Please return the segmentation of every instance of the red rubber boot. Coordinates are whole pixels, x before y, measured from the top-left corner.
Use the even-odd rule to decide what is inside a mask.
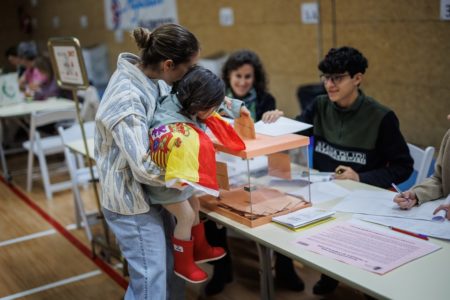
[[[226,255],[225,250],[221,247],[211,247],[206,239],[205,234],[204,224],[205,223],[201,222],[197,225],[193,226],[191,231],[194,242],[194,259],[196,263],[200,263],[212,261],[220,259]]]
[[[172,240],[174,249],[173,253],[174,257],[174,270],[175,274],[187,281],[193,283],[202,283],[208,279],[207,273],[197,266],[194,260],[193,251],[194,253],[194,244],[193,240],[187,241],[179,240],[173,237]]]

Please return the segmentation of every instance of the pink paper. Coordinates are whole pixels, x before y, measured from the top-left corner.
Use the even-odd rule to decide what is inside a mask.
[[[318,231],[307,233],[295,242],[303,248],[311,251],[366,270],[378,274],[384,274],[406,263],[440,249],[440,247],[427,241],[394,232],[384,228],[375,228],[362,224],[350,222],[342,222],[329,226],[325,227]]]

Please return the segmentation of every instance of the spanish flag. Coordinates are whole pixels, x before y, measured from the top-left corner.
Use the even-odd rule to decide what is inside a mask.
[[[217,197],[219,193],[219,189],[216,176],[216,167],[215,152],[213,144],[208,135],[199,128],[193,124],[185,123],[174,123],[156,127],[150,131],[150,140],[151,158],[156,164],[165,170],[165,181],[167,187],[182,189],[189,185],[196,189]],[[234,150],[239,151],[245,149],[245,145],[231,126],[218,115],[215,114],[204,121],[220,142]]]
[[[234,151],[240,151],[245,149],[245,144],[239,136],[231,125],[227,122],[215,111],[211,116],[207,118],[204,122],[221,144]]]

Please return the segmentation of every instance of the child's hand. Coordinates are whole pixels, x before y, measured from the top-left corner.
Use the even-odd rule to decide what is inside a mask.
[[[244,106],[246,105],[242,105],[240,111],[241,118],[243,116],[249,117],[250,115],[250,111]]]
[[[224,100],[225,106],[226,104],[227,109],[231,109],[232,107],[232,101],[229,97],[225,96]]]

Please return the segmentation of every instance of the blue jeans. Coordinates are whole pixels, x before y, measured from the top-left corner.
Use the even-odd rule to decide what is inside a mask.
[[[174,218],[164,209],[160,205],[152,206],[149,212],[135,215],[124,215],[112,212],[103,208],[103,212],[106,220],[110,228],[115,235],[119,244],[121,250],[128,263],[130,278],[129,285],[125,295],[125,300],[145,300],[184,299],[185,288],[184,281],[176,275],[173,270],[173,259],[172,250],[173,248],[171,240],[174,226]]]

